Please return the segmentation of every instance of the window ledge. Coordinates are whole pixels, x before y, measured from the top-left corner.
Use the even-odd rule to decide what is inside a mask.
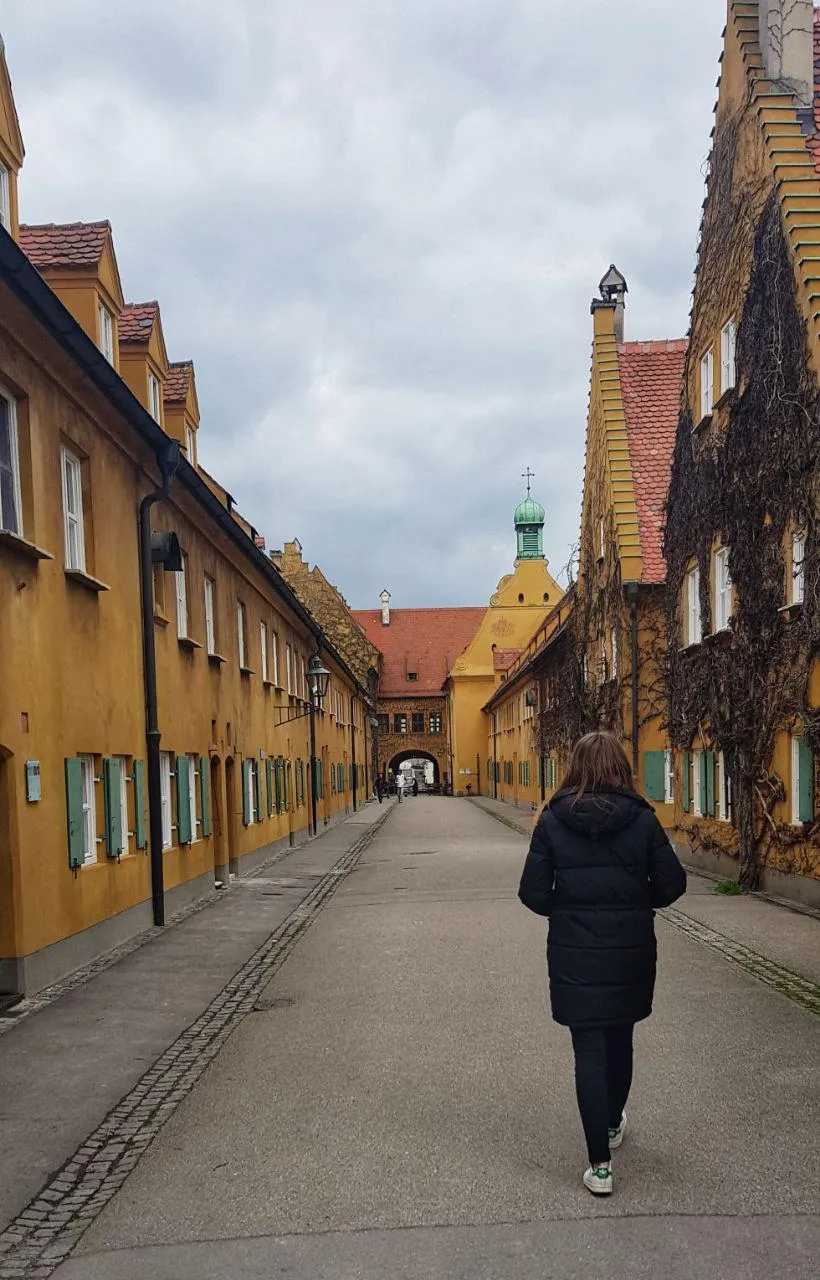
[[[731,627],[726,627],[704,636],[702,642],[705,645],[709,645],[713,646],[728,642],[732,638],[733,634]]]
[[[8,530],[0,530],[0,547],[4,547],[25,557],[37,561],[54,559],[53,555],[24,538]]]
[[[180,647],[191,651],[202,648],[202,645],[189,636],[178,636],[178,644]]]
[[[255,674],[253,670],[245,666],[240,666],[240,674],[245,677],[249,677]]]
[[[692,429],[692,435],[698,435],[706,431],[711,425],[713,418],[713,412],[709,412],[708,414],[703,415],[699,421]]]
[[[166,627],[170,620],[163,614],[155,610],[153,616],[154,623],[162,627]]]
[[[778,613],[783,616],[786,621],[790,622],[796,619],[803,613],[803,601],[799,601],[785,604],[778,609]]]
[[[268,690],[275,688],[275,682],[269,679],[263,679],[263,687]]]
[[[82,570],[65,570],[65,577],[70,580],[75,582],[96,594],[110,590],[109,586]]]
[[[218,666],[225,663],[228,660],[223,656],[214,652],[209,652],[207,655],[208,661],[213,664]]]
[[[680,647],[678,651],[682,655],[693,654],[699,650],[702,646],[703,641],[692,642]]]
[[[723,392],[715,403],[712,409],[720,409],[727,404],[733,397],[736,390],[736,386],[732,385]]]

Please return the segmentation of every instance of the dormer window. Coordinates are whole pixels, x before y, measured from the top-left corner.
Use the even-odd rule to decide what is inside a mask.
[[[700,360],[700,401],[701,419],[708,417],[712,413],[714,396],[714,351],[711,345]]]
[[[185,424],[185,449],[188,461],[192,466],[195,465],[194,440],[194,432],[190,425]]]
[[[157,423],[161,423],[161,395],[160,382],[153,373],[149,371],[148,376],[148,397],[149,411]]]
[[[9,172],[5,165],[0,160],[0,223],[6,231],[11,231],[10,190],[10,185]]]
[[[114,350],[113,317],[105,305],[98,301],[98,347],[109,363],[114,364]]]

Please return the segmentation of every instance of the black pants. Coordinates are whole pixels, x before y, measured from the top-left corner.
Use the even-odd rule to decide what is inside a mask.
[[[633,1061],[633,1023],[606,1027],[570,1028],[575,1056],[575,1076],[578,1104],[587,1144],[590,1162],[593,1166],[610,1160],[608,1129],[618,1127],[631,1085]]]

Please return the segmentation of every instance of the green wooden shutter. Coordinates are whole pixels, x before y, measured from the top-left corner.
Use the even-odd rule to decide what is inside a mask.
[[[65,763],[65,773],[68,847],[69,864],[71,868],[82,866],[84,862],[83,790],[82,762],[75,758],[66,758]]]
[[[643,755],[644,767],[644,792],[647,798],[655,802],[663,802],[665,793],[664,780],[664,751],[645,751]]]
[[[248,828],[251,823],[251,760],[245,759],[242,763],[242,799],[243,825]]]
[[[698,758],[700,763],[699,773],[699,777],[696,782],[699,789],[700,804],[699,806],[702,815],[708,814],[707,803],[708,799],[707,795],[706,772],[706,752],[702,750]]]
[[[177,829],[178,843],[183,846],[191,843],[193,817],[190,804],[189,778],[190,762],[186,755],[181,755],[176,758],[175,772],[176,778],[177,806]]]
[[[808,742],[801,739],[798,745],[798,761],[799,765],[798,794],[799,807],[798,812],[798,817],[801,822],[811,822],[814,817],[814,762],[812,748]]]
[[[106,757],[103,761],[103,777],[106,851],[108,859],[121,857],[123,850],[122,835],[121,762],[118,758]]]
[[[143,851],[147,846],[147,831],[144,784],[144,761],[135,758],[133,778],[135,810],[135,828],[136,848]]]
[[[682,800],[682,805],[684,812],[690,812],[691,806],[691,757],[689,752],[683,752],[681,756],[682,768],[682,789],[683,793]]]
[[[269,755],[266,759],[266,784],[267,806],[267,816],[270,817],[274,809],[273,784],[272,773],[273,775],[273,763]]]
[[[200,776],[200,813],[202,832],[203,837],[207,838],[212,835],[210,800],[210,782],[209,761],[204,755],[200,760],[199,768]]]
[[[281,813],[282,805],[282,762],[280,758],[277,758],[274,763],[275,808],[277,814]]]
[[[715,816],[715,752],[709,751],[704,753],[703,759],[704,763],[706,798],[706,806],[704,812],[709,816]]]

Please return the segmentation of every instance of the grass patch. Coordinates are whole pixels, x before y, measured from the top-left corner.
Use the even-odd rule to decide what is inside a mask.
[[[733,880],[723,880],[714,885],[714,893],[730,896],[743,895],[743,890],[739,883]]]

